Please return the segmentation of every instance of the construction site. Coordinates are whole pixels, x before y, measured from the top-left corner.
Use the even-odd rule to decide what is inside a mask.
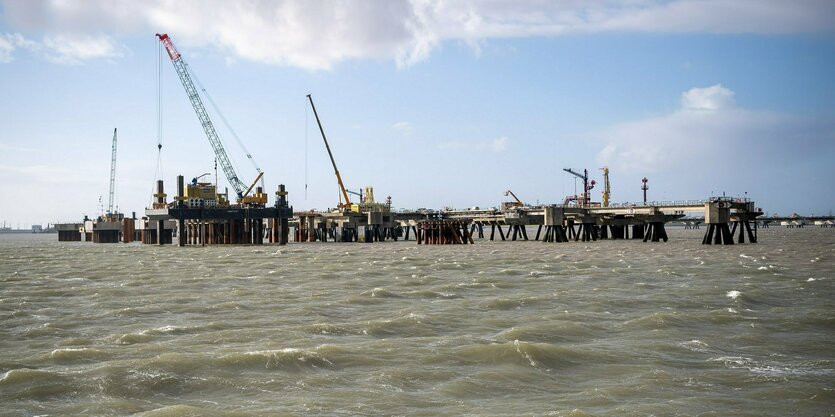
[[[582,191],[552,204],[527,204],[510,189],[503,194],[511,199],[495,208],[393,210],[391,196],[380,202],[375,198],[373,187],[368,186],[357,192],[346,187],[311,95],[307,99],[333,169],[340,196],[335,208],[322,211],[294,211],[284,184],[272,192],[264,188],[264,174],[247,151],[246,156],[258,173],[253,181],[245,182],[238,176],[201,96],[205,89],[196,87],[189,67],[168,34],[157,34],[187,96],[214,154],[215,182],[206,181],[207,173],[188,180],[181,174],[174,179],[175,194],[168,196],[164,178],[156,178],[152,204],[139,218],[134,211],[128,217],[114,206],[114,192],[116,184],[117,130],[113,130],[108,201],[103,213],[94,219],[85,218],[80,223],[56,224],[59,241],[85,241],[97,243],[138,242],[157,245],[284,244],[291,242],[378,242],[412,240],[419,244],[473,244],[480,240],[521,241],[533,240],[552,243],[606,239],[631,239],[643,242],[664,242],[668,240],[666,225],[675,222],[683,223],[687,229],[706,225],[702,244],[757,243],[758,228],[783,219],[760,219],[764,212],[750,199],[722,197],[670,202],[647,201],[648,178],[641,179],[643,202],[612,204],[608,167],[600,167],[603,183],[599,201],[595,201],[592,192],[597,185],[586,170],[563,169],[582,184]],[[233,194],[220,191],[217,170],[218,164]],[[813,220],[824,228],[832,225],[831,217]]]

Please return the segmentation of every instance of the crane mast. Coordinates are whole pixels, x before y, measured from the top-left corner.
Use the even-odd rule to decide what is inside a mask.
[[[247,185],[242,182],[237,175],[232,165],[201,99],[188,71],[187,66],[181,55],[176,49],[170,37],[166,34],[156,34],[162,44],[164,45],[174,67],[189,98],[196,114],[202,126],[228,181],[238,196],[239,200],[244,198]]]
[[[307,96],[312,108],[329,156],[333,166],[342,195],[345,200],[345,204],[340,204],[340,208],[350,208],[352,205],[350,201],[349,194],[344,185],[334,159],[327,140],[324,131],[310,93]]]
[[[603,166],[605,167],[599,168],[603,171],[604,181],[604,189],[602,195],[602,207],[609,207],[610,193],[609,170],[608,166]]]
[[[583,175],[569,168],[564,168],[563,170],[583,180],[584,192],[582,200],[582,206],[585,207],[589,205],[590,201],[590,195],[589,191],[595,186],[596,182],[593,180],[589,182],[587,169],[584,169]]]
[[[115,181],[116,162],[117,148],[117,130],[118,129],[114,128],[114,133],[112,143],[112,149],[111,168],[110,173],[109,196],[107,215],[113,214],[114,210]]]

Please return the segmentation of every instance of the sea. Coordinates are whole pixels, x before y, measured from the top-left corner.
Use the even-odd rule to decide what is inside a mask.
[[[0,416],[764,416],[833,416],[835,412],[835,229],[761,228],[758,243],[716,247],[700,244],[704,231],[669,227],[669,243],[622,240],[558,243],[476,240],[474,245],[427,246],[408,241],[377,243],[292,243],[288,245],[183,247],[58,241],[55,234],[0,235]]]

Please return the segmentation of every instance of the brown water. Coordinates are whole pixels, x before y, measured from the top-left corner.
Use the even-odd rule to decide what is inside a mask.
[[[703,230],[670,229],[671,242],[603,241],[589,243],[485,242],[464,246],[419,246],[412,242],[376,244],[292,244],[288,246],[186,247],[56,242],[56,235],[0,235],[0,415],[117,415],[178,416],[203,415],[498,415],[615,416],[672,415],[831,416],[835,407],[835,229],[761,230],[761,243],[720,247],[700,245]]]

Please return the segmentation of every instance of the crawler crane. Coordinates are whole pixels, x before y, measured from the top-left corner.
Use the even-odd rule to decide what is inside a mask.
[[[375,203],[373,192],[373,187],[365,187],[365,194],[349,190],[345,187],[328,142],[315,106],[313,102],[311,94],[307,94],[308,98],[315,117],[327,151],[335,173],[342,198],[344,198],[344,202],[340,202],[337,207],[342,210],[347,210],[357,213],[361,213],[369,211],[388,211],[390,204]],[[349,194],[353,194],[361,198],[358,204],[352,204]]]
[[[186,92],[209,141],[229,183],[236,193],[238,198],[238,203],[243,205],[264,207],[267,202],[267,194],[257,191],[253,196],[248,195],[254,186],[263,175],[260,171],[257,179],[249,187],[241,181],[235,171],[201,99],[189,73],[187,65],[182,56],[176,49],[170,37],[166,34],[156,34],[160,41],[164,46]]]

